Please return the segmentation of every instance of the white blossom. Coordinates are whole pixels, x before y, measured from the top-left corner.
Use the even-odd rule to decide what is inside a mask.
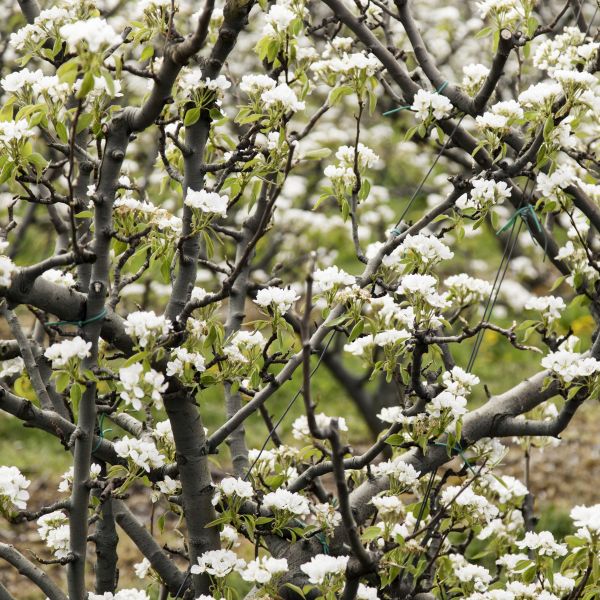
[[[190,570],[192,574],[198,574],[207,573],[213,577],[222,578],[235,570],[242,568],[245,564],[244,560],[239,559],[233,551],[227,550],[215,550],[206,552],[201,556],[196,559],[198,564],[192,565]]]
[[[273,511],[284,511],[299,516],[310,514],[309,503],[305,497],[299,494],[280,488],[274,492],[270,492],[264,496],[263,505],[267,508]]]
[[[259,306],[266,307],[271,307],[277,310],[281,313],[286,313],[300,297],[293,289],[285,289],[274,286],[272,286],[258,291],[255,301]]]
[[[505,116],[510,121],[512,121],[524,118],[524,112],[518,101],[513,100],[508,100],[495,103],[490,109],[493,114]]]
[[[552,77],[562,85],[563,89],[566,93],[589,89],[592,89],[598,82],[595,76],[586,71],[568,70],[559,69],[553,72]]]
[[[454,254],[447,246],[434,236],[420,233],[415,235],[407,235],[398,249],[398,254],[403,257],[407,255],[411,255],[416,256],[420,263],[429,267],[443,260],[448,260],[453,258]]]
[[[544,296],[542,297],[533,297],[525,304],[525,308],[529,310],[535,310],[541,312],[543,317],[550,323],[560,319],[563,311],[566,309],[566,304],[562,298],[553,296]]]
[[[72,465],[62,476],[58,487],[58,491],[63,493],[67,493],[71,491],[74,475],[74,468]],[[93,462],[90,466],[90,473],[89,478],[91,482],[97,480],[101,472],[101,466]]]
[[[470,276],[464,273],[447,277],[444,281],[445,286],[449,288],[448,297],[455,299],[462,304],[469,304],[481,301],[489,296],[492,291],[492,286],[489,282],[476,278]]]
[[[79,336],[77,336],[71,339],[67,339],[52,345],[45,350],[44,356],[51,361],[53,369],[60,368],[68,365],[71,360],[77,359],[82,360],[90,355],[91,346],[91,342],[87,342]]]
[[[407,295],[412,303],[422,300],[431,306],[437,308],[444,308],[450,304],[441,296],[437,292],[437,280],[432,275],[410,274],[403,277],[398,288],[398,293]]]
[[[310,562],[301,565],[301,570],[309,577],[309,582],[315,585],[322,585],[328,581],[332,577],[344,575],[349,560],[349,556],[341,556],[335,557],[328,555],[320,554],[311,558]]]
[[[184,204],[192,208],[197,209],[205,213],[219,215],[225,218],[229,201],[228,196],[219,194],[215,192],[209,192],[205,190],[196,191],[196,190],[189,189],[184,200]]]
[[[276,81],[267,75],[261,74],[250,74],[243,76],[239,85],[240,89],[244,92],[251,95],[254,94],[259,94],[266,90],[272,89],[277,85]]]
[[[19,374],[23,372],[25,368],[25,364],[22,358],[20,356],[0,362],[0,379],[8,377],[12,375]]]
[[[529,560],[528,555],[521,553],[517,553],[513,554],[505,554],[498,558],[495,563],[506,568],[508,572],[514,571],[518,563]]]
[[[166,496],[176,495],[179,491],[181,487],[179,481],[173,479],[167,475],[165,475],[164,479],[156,483],[158,491]]]
[[[324,527],[328,529],[332,529],[339,525],[342,520],[341,515],[331,503],[317,503],[312,506],[317,521]]]
[[[146,578],[151,568],[151,564],[149,560],[144,557],[142,561],[133,565],[134,571],[137,577],[142,579]]]
[[[0,287],[6,288],[10,286],[12,281],[12,277],[17,270],[16,266],[9,257],[4,255],[0,255]],[[2,135],[1,130],[0,131],[0,135]]]
[[[481,115],[476,117],[476,123],[479,128],[483,130],[505,130],[508,126],[508,118],[503,115],[493,113],[488,111]]]
[[[236,496],[240,498],[250,498],[255,494],[251,483],[238,478],[228,477],[222,480],[218,485],[218,491],[227,497]]]
[[[597,536],[600,532],[600,503],[592,506],[588,506],[578,505],[572,508],[570,515],[575,527],[588,529],[587,530],[591,533]]]
[[[153,468],[158,468],[164,465],[164,456],[160,453],[152,442],[125,436],[114,443],[114,448],[117,455],[128,460],[148,473]]]
[[[482,592],[486,590],[488,585],[492,581],[492,577],[489,571],[483,566],[473,564],[469,564],[459,568],[455,571],[455,575],[459,581],[466,582],[472,582],[476,591]]]
[[[311,437],[307,418],[305,415],[301,415],[292,423],[292,434],[295,439],[300,440],[306,439]],[[318,428],[323,431],[328,429],[330,425],[332,417],[327,416],[323,413],[317,413],[315,416],[316,423]],[[339,431],[346,432],[348,431],[346,420],[342,417],[334,417],[337,419]]]
[[[371,499],[371,503],[375,506],[376,510],[382,515],[389,515],[387,514],[396,515],[404,513],[404,506],[401,500],[397,496],[389,495],[385,495],[381,496],[376,496]]]
[[[66,24],[60,28],[60,34],[67,44],[68,47],[71,52],[76,52],[81,43],[84,41],[91,52],[95,52],[121,42],[121,38],[106,21],[106,20],[98,17],[94,17],[89,19]]]
[[[452,104],[448,98],[438,93],[426,91],[420,88],[414,98],[410,109],[416,112],[416,117],[422,121],[426,121],[431,115],[437,120],[442,119],[449,116],[452,110]]]
[[[24,119],[19,119],[15,121],[0,121],[0,142],[6,145],[9,145],[14,142],[19,142],[28,138],[34,135],[34,131],[30,129],[28,122]],[[8,264],[3,270],[8,270]],[[5,257],[5,260],[9,261],[8,257]]]
[[[489,68],[479,63],[474,64],[469,64],[462,67],[463,76],[462,85],[470,95],[474,95],[479,89],[489,74]]]
[[[136,311],[129,313],[124,323],[126,333],[135,339],[140,347],[144,348],[152,344],[158,337],[166,335],[171,330],[171,323],[165,316],[158,316],[152,311]]]
[[[14,466],[0,466],[0,512],[11,512],[15,509],[23,510],[26,509],[27,500],[29,499],[29,493],[27,490],[31,482],[25,477],[22,474],[18,468]]]
[[[370,587],[362,583],[360,583],[358,587],[356,598],[358,600],[378,600],[379,598],[377,593],[378,591],[376,588]]]
[[[575,379],[581,377],[589,377],[600,371],[600,361],[591,357],[587,357],[579,353],[566,350],[559,350],[549,354],[541,360],[541,364],[543,367],[551,370],[557,374],[564,382],[570,383]]]
[[[55,511],[42,516],[37,520],[38,528],[38,532],[41,538],[57,558],[66,558],[69,553],[69,539],[70,541],[68,518],[62,511]]]
[[[491,475],[485,476],[484,479],[485,484],[489,486],[490,490],[494,492],[498,497],[498,503],[505,504],[509,502],[516,502],[520,500],[528,494],[528,489],[521,481],[509,475]]]
[[[465,511],[476,518],[487,522],[496,517],[498,513],[498,509],[490,503],[486,497],[477,494],[470,488],[463,489],[459,486],[449,486],[442,491],[441,502],[446,505],[450,505],[450,508],[455,508]]]
[[[388,461],[382,462],[372,468],[373,474],[376,476],[386,476],[392,478],[403,486],[411,488],[418,482],[420,474],[412,465],[402,460],[402,456]]]
[[[260,557],[247,563],[244,567],[238,570],[241,576],[245,581],[261,584],[269,583],[273,577],[287,572],[288,568],[288,564],[286,558],[278,559],[271,557]]]
[[[239,536],[236,530],[232,527],[226,524],[219,533],[220,539],[222,543],[224,543],[230,547],[236,545],[238,541]]]
[[[261,93],[261,99],[266,108],[273,108],[282,109],[287,112],[287,111],[296,112],[304,109],[306,104],[302,101],[299,101],[296,94],[287,84],[283,83],[271,89],[267,89]]]
[[[171,356],[172,360],[167,362],[167,376],[180,376],[184,374],[185,365],[189,365],[193,366],[194,370],[199,373],[205,371],[205,359],[200,353],[191,352],[185,348],[180,347],[172,350]]]
[[[469,394],[472,386],[477,385],[481,380],[475,375],[467,372],[460,367],[456,366],[450,371],[443,372],[442,379],[447,391],[455,395],[460,395],[465,396]]]
[[[110,592],[106,592],[100,595],[91,593],[88,594],[88,600],[150,600],[148,594],[144,591],[133,588],[124,588],[113,594]]]
[[[324,269],[318,269],[314,271],[313,276],[315,287],[315,291],[322,292],[326,292],[334,288],[334,287],[351,285],[355,283],[355,277],[338,268],[337,266],[332,266]]]
[[[136,410],[140,410],[142,406],[141,400],[146,397],[150,398],[158,409],[163,407],[162,395],[166,390],[168,386],[162,373],[158,372],[151,368],[145,373],[143,367],[140,363],[135,363],[127,367],[122,367],[119,371],[119,379],[123,389],[120,396],[126,403],[130,405]]]
[[[353,167],[355,163],[355,158],[356,150],[358,150],[358,156],[357,160],[359,169],[362,170],[376,166],[379,161],[379,157],[373,150],[362,143],[360,141],[357,146],[350,146],[346,145],[340,146],[336,152],[335,156],[341,164],[347,167]]]
[[[484,210],[502,202],[511,196],[512,189],[503,181],[488,180],[483,178],[479,178],[471,181],[472,188],[470,193],[461,195],[457,200],[455,205],[458,209],[463,210],[471,209],[478,210]]]
[[[539,555],[557,558],[564,556],[567,552],[567,548],[564,544],[556,543],[555,539],[551,532],[547,531],[543,531],[539,533],[527,531],[525,534],[524,538],[516,543],[517,547],[521,549],[527,549],[536,551]]]
[[[519,94],[518,99],[520,104],[525,107],[537,110],[547,105],[551,106],[561,93],[561,88],[558,83],[551,81],[545,81],[540,83],[532,85]]]
[[[282,4],[273,4],[270,8],[265,18],[267,24],[271,26],[275,30],[280,30],[285,31],[296,17],[295,13],[286,6]]]
[[[63,272],[57,269],[49,269],[43,273],[42,277],[48,281],[55,284],[70,288],[76,286],[76,281],[74,277],[71,273],[67,272]]]
[[[225,355],[232,361],[240,363],[248,363],[249,361],[244,352],[251,351],[264,346],[265,340],[262,334],[258,331],[252,333],[242,330],[235,333],[235,335],[230,339],[230,343],[224,348]]]
[[[378,333],[374,336],[374,344],[380,346],[385,346],[397,344],[399,342],[403,342],[411,338],[411,333],[405,330],[385,330]]]
[[[155,428],[153,432],[153,436],[157,439],[174,445],[174,440],[170,421],[167,419],[156,423]]]
[[[446,390],[444,390],[432,399],[427,405],[426,409],[428,414],[435,417],[446,415],[452,418],[453,420],[458,418],[467,413],[466,406],[468,401],[464,396],[458,395]]]
[[[576,580],[570,577],[563,575],[560,573],[554,573],[551,581],[546,579],[544,583],[547,588],[548,588],[560,598],[569,594],[574,588],[576,584]]]

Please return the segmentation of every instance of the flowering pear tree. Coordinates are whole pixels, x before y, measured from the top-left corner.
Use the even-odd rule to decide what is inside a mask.
[[[50,505],[32,497],[27,468],[0,465],[0,511],[5,528],[35,522],[46,551],[38,557],[0,540],[0,556],[50,600],[139,600],[153,598],[429,598],[590,600],[600,593],[600,505],[572,507],[573,534],[562,540],[537,529],[529,485],[499,471],[506,450],[501,438],[515,438],[527,457],[534,447],[552,448],[581,405],[597,403],[600,389],[600,111],[598,5],[587,0],[490,0],[442,3],[435,0],[225,0],[72,0],[38,5],[37,0],[4,1],[0,55],[0,306],[6,334],[0,346],[0,417],[44,431],[72,461]],[[475,368],[477,354],[492,341],[507,353],[484,373]],[[117,546],[118,537],[128,538],[140,556],[134,569],[122,564]],[[153,508],[150,528],[131,511],[133,497]],[[21,591],[0,584],[1,600],[22,598]],[[351,444],[370,436],[358,451]]]

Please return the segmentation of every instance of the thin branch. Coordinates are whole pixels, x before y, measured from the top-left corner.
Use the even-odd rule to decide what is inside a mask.
[[[66,595],[60,589],[49,577],[47,574],[36,566],[24,556],[12,545],[0,542],[0,556],[18,570],[21,575],[25,577],[33,583],[51,600],[68,600]]]

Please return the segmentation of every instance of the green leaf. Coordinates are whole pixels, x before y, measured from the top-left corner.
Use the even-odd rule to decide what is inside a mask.
[[[2,168],[0,172],[0,184],[4,183],[10,179],[13,174],[15,168],[15,164],[11,161],[7,161]]]
[[[492,27],[486,27],[482,29],[476,34],[474,35],[475,39],[481,39],[488,36],[492,33],[493,29]]]
[[[395,446],[400,445],[404,443],[404,436],[400,434],[393,434],[388,437],[385,441],[385,443],[390,444],[388,445]]]
[[[307,160],[317,160],[326,158],[331,155],[332,152],[331,149],[325,148],[321,148],[323,149],[318,149],[309,151],[302,156],[302,159]]]
[[[62,393],[68,386],[70,382],[70,378],[69,374],[65,371],[61,371],[57,373],[55,385],[57,392]]]
[[[161,260],[160,269],[161,275],[164,283],[168,283],[170,280],[170,261],[168,257],[164,257],[162,261]]]
[[[61,82],[67,83],[71,85],[75,82],[77,76],[78,68],[78,63],[77,59],[71,59],[71,60],[63,64],[58,68],[56,73],[59,78]]]
[[[34,152],[27,157],[27,161],[35,167],[38,178],[40,177],[44,169],[48,163],[44,157],[40,153]]]
[[[68,132],[66,127],[63,122],[60,121],[55,123],[55,129],[58,136],[60,140],[64,143],[68,143]]]
[[[335,88],[330,92],[328,102],[332,106],[338,103],[343,96],[353,94],[355,90],[351,86],[346,85],[340,86]]]
[[[363,331],[364,327],[364,322],[361,318],[353,328],[348,339],[349,342],[352,342],[360,336]]]
[[[147,247],[141,247],[138,251],[134,253],[134,254],[128,262],[130,269],[134,272],[138,271],[144,263],[146,259],[146,255]]]
[[[287,588],[288,587],[297,594],[303,598],[305,598],[305,594],[303,590],[299,587],[291,583],[288,582],[284,584]]]
[[[361,537],[363,541],[368,542],[366,541],[371,541],[377,539],[382,536],[382,531],[380,527],[373,526],[365,528],[365,529]]]
[[[151,45],[145,47],[140,56],[140,61],[143,62],[148,60],[154,56],[154,47]]]
[[[77,99],[84,99],[88,94],[94,87],[94,77],[92,71],[87,71],[82,81],[81,86],[76,96]]]
[[[199,119],[201,110],[198,106],[194,108],[190,109],[186,112],[184,119],[184,124],[187,128],[187,126],[191,126],[196,123]]]
[[[89,127],[93,119],[93,115],[90,113],[85,113],[80,115],[77,121],[76,133],[79,133]]]
[[[76,410],[78,406],[82,396],[82,387],[79,383],[74,383],[71,387],[70,394],[70,398]]]

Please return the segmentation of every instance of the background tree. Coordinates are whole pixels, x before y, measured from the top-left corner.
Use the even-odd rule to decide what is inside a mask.
[[[593,598],[599,594],[600,506],[575,506],[570,514],[577,533],[558,542],[549,531],[537,531],[529,487],[510,476],[493,474],[506,453],[498,438],[517,437],[525,452],[554,442],[583,403],[597,401],[600,377],[598,233],[600,229],[598,4],[581,1],[490,0],[454,3],[363,0],[201,3],[166,1],[71,2],[45,6],[23,0],[19,10],[4,2],[0,128],[2,206],[1,309],[10,337],[1,344],[0,408],[11,417],[57,438],[72,461],[52,505],[29,500],[29,481],[16,466],[0,466],[0,512],[16,529],[33,520],[48,549],[31,559],[13,545],[0,542],[0,555],[51,600],[175,598],[289,597],[522,599]],[[144,557],[135,569],[143,585],[120,565],[117,531],[122,530]],[[478,353],[493,342],[510,350],[481,370],[475,367]],[[132,495],[153,507],[149,527],[132,513]],[[1,600],[21,597],[0,583]]]

